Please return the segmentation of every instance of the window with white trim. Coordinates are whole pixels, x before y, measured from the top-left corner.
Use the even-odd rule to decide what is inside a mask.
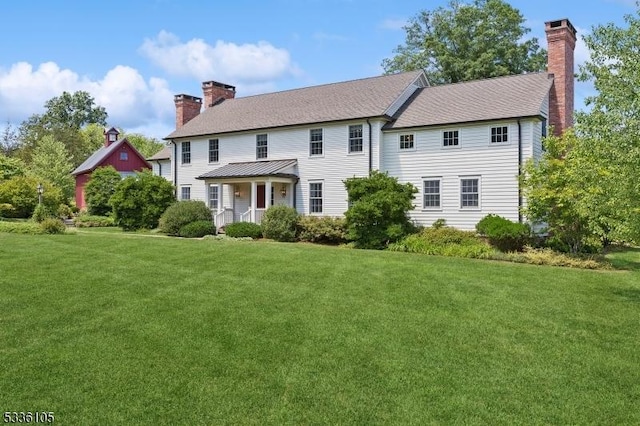
[[[440,186],[441,180],[439,179],[423,179],[423,209],[439,209],[441,206],[441,190]]]
[[[191,187],[189,186],[182,186],[181,189],[181,200],[190,200],[190,193]]]
[[[458,130],[454,130],[452,131],[444,131],[443,134],[443,145],[444,147],[448,147],[459,146],[459,132]]]
[[[128,159],[128,152],[124,151],[121,151],[120,154],[120,160],[123,161],[127,161]]]
[[[310,156],[319,156],[323,155],[323,129],[310,129]]]
[[[190,164],[191,162],[191,147],[190,142],[182,142],[181,145],[181,154],[182,164]]]
[[[268,141],[267,134],[257,134],[256,137],[256,159],[264,159],[268,158]]]
[[[415,148],[414,139],[414,134],[403,134],[399,135],[399,149],[402,150],[412,150]]]
[[[363,125],[350,125],[349,128],[349,153],[359,153],[363,152]]]
[[[217,139],[210,139],[209,142],[209,163],[215,163],[219,162],[219,140]]]
[[[460,181],[460,196],[461,208],[478,208],[480,199],[480,187],[479,178],[461,178]]]
[[[212,209],[218,209],[219,201],[219,189],[218,185],[210,185],[209,188],[209,208]]]
[[[491,127],[491,143],[507,143],[508,141],[508,127],[506,126],[494,126],[496,127]]]
[[[309,182],[309,195],[310,209],[310,213],[323,213],[323,182]]]

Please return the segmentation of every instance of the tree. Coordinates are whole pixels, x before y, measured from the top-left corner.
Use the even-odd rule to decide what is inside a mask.
[[[20,218],[28,218],[32,216],[39,199],[37,188],[39,183],[43,185],[43,192],[42,196],[43,204],[48,211],[55,212],[63,201],[63,197],[60,189],[53,186],[50,182],[40,180],[33,176],[14,176],[13,178],[0,182],[0,206],[5,205],[10,205],[8,209],[2,208],[5,216]]]
[[[349,178],[344,181],[348,194],[350,206],[345,215],[348,232],[348,238],[353,241],[358,248],[365,248],[380,249],[406,235],[413,228],[407,213],[414,208],[413,201],[414,195],[419,190],[410,183],[400,184],[395,176],[391,178],[388,174],[373,170],[366,178]]]
[[[113,210],[115,223],[125,230],[152,229],[157,227],[159,219],[164,211],[175,202],[174,188],[172,184],[162,177],[154,175],[148,170],[126,178],[119,183],[114,194],[110,200]]]
[[[92,172],[91,177],[85,187],[85,197],[87,204],[89,214],[96,215],[105,216],[112,212],[112,208],[109,202],[122,178],[119,172],[112,166],[98,167]]]
[[[7,122],[0,136],[0,153],[10,157],[18,148],[18,136],[17,132],[9,122]]]
[[[26,171],[26,166],[23,161],[18,158],[10,157],[3,155],[5,154],[0,153],[0,181],[9,179],[15,176],[23,176]]]
[[[73,169],[69,154],[63,143],[55,139],[50,135],[46,135],[38,141],[32,155],[32,159],[29,170],[32,174],[42,180],[47,180],[60,189],[65,199],[68,200],[73,197],[75,184],[73,177],[70,173]]]
[[[32,153],[38,141],[47,134],[64,143],[71,156],[73,166],[77,166],[92,153],[95,147],[88,147],[86,141],[81,132],[84,126],[93,123],[102,126],[106,125],[107,113],[103,107],[95,105],[94,100],[87,92],[77,91],[72,94],[65,92],[60,96],[49,99],[45,104],[45,111],[42,115],[34,114],[22,123],[19,129],[20,155],[26,162],[30,162]]]
[[[422,11],[405,26],[406,36],[405,44],[399,46],[394,50],[395,56],[383,60],[382,65],[386,73],[425,69],[431,84],[443,84],[544,70],[546,66],[546,51],[540,48],[537,38],[523,39],[531,30],[524,26],[525,19],[519,11],[502,0],[473,0],[470,4],[457,0],[451,0],[446,8],[440,7],[432,11]]]
[[[147,137],[141,134],[134,133],[132,134],[126,134],[125,137],[146,159],[154,155],[164,147],[164,144],[156,139],[155,138]]]

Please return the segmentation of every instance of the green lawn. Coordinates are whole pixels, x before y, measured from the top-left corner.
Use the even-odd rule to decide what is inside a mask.
[[[640,251],[616,253],[617,263],[633,270],[603,272],[293,244],[172,239],[114,233],[79,232],[74,235],[33,236],[0,234],[0,411],[54,411],[57,423],[78,425],[151,424],[580,424],[640,424]]]

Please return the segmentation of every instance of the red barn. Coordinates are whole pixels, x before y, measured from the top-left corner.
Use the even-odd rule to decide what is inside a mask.
[[[145,159],[126,138],[118,140],[119,131],[112,127],[104,132],[105,138],[105,142],[103,146],[96,151],[72,172],[76,179],[75,194],[76,206],[80,209],[86,209],[84,190],[85,185],[89,180],[93,171],[99,167],[108,166],[112,166],[124,177],[131,175],[135,172],[147,169],[151,169],[151,166]]]

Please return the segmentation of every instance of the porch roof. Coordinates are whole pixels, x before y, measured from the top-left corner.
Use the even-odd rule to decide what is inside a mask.
[[[219,179],[240,178],[259,177],[272,176],[298,178],[294,173],[286,173],[284,170],[296,164],[298,159],[287,159],[285,160],[274,160],[266,161],[244,162],[230,163],[199,176],[196,178],[201,180],[208,179]]]

